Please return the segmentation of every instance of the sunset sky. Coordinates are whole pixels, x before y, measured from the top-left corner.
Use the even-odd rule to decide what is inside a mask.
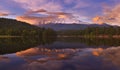
[[[119,3],[120,5],[120,0],[0,0],[0,16],[3,17],[11,18],[16,19],[16,18],[20,20],[21,22],[24,18],[25,21],[30,20],[28,21],[36,23],[37,20],[41,19],[41,17],[46,16],[46,15],[50,17],[47,17],[48,18],[53,18],[51,17],[50,16],[51,14],[51,13],[55,15],[60,18],[64,18],[69,17],[68,15],[76,16],[79,20],[86,22],[92,22],[93,17],[94,18],[94,21],[97,23],[98,22],[105,22],[111,24],[115,24],[119,25],[120,19],[120,7]],[[96,18],[95,19],[94,17],[98,17]],[[60,13],[61,12],[63,13]]]

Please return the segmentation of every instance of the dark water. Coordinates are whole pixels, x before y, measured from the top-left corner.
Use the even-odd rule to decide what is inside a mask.
[[[75,38],[54,38],[48,39],[30,38],[0,38],[0,70],[120,70],[120,39],[98,39],[92,38],[94,39]]]

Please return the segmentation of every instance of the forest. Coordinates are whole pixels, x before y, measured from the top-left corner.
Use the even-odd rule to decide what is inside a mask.
[[[76,30],[66,30],[56,31],[50,28],[45,28],[32,25],[31,25],[27,23],[18,21],[13,19],[1,18],[0,19],[0,37],[5,36],[14,36],[29,37],[42,37],[40,38],[45,37],[43,38],[53,37],[57,36],[57,35],[61,37],[66,36],[71,36],[75,37],[73,36],[78,37],[76,36],[83,37],[120,37],[120,28],[119,26],[115,26],[101,27],[96,27],[98,26],[94,27],[88,27],[84,29]]]
[[[1,18],[0,19],[0,37],[5,36],[15,36],[30,37],[44,37],[42,36],[46,37],[45,36],[47,37],[56,36],[56,32],[52,29],[48,28],[47,29],[38,27],[33,25],[31,25],[27,23],[18,21],[13,19]]]
[[[56,33],[60,36],[79,36],[84,37],[82,36],[87,37],[99,37],[97,36],[102,37],[114,37],[112,36],[117,37],[119,37],[120,35],[120,27],[118,26],[111,26],[107,27],[89,27],[85,29],[81,30],[65,30],[59,31]]]

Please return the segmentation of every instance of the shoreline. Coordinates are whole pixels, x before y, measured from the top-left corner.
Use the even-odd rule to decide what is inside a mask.
[[[14,38],[21,37],[23,36],[0,36],[0,38]]]
[[[59,37],[68,38],[72,37],[70,38],[74,37],[85,38],[120,38],[120,35],[116,35],[110,36],[106,35],[94,36],[66,36],[68,35],[61,36],[59,35],[56,37],[61,38]]]

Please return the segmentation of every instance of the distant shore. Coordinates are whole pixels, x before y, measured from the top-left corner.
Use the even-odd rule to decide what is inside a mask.
[[[111,36],[105,35],[93,36],[88,36],[90,35],[86,36],[72,36],[62,35],[64,36],[59,35],[56,37],[64,37],[65,38],[70,37],[74,37],[87,38],[120,38],[120,35],[115,35]]]
[[[23,36],[8,36],[2,35],[4,36],[0,35],[0,38],[12,38],[21,37]]]

